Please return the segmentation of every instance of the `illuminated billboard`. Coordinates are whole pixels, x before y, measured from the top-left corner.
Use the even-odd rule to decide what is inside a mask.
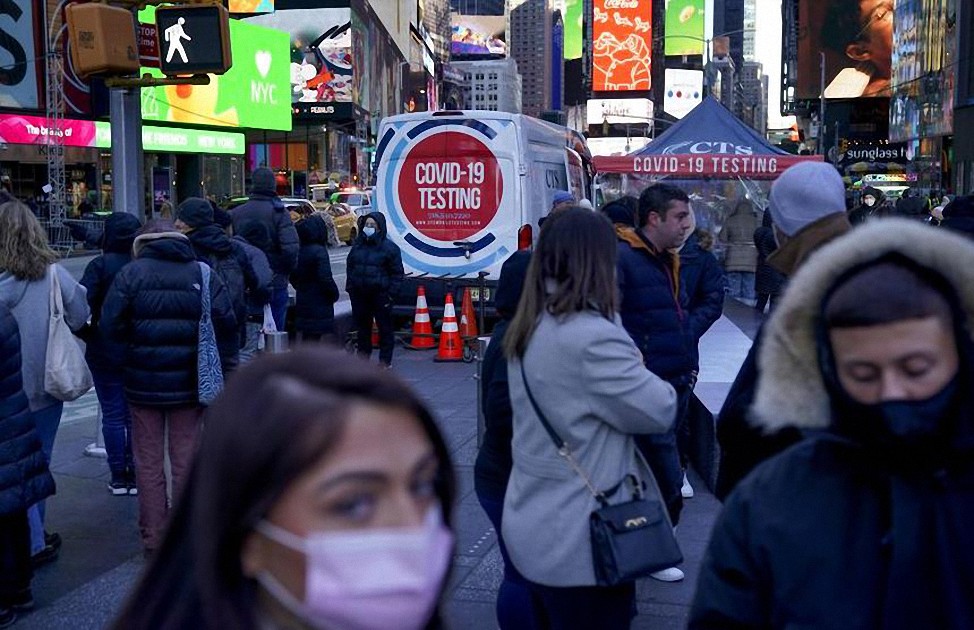
[[[665,86],[663,102],[664,111],[678,119],[681,119],[702,102],[703,90],[703,72],[698,70],[671,69],[667,68],[665,72]]]
[[[665,40],[664,47],[665,55],[703,55],[706,20],[705,6],[707,0],[671,0],[666,3],[665,16]]]
[[[564,21],[564,58],[568,60],[581,58],[583,53],[583,39],[584,35],[583,22],[584,4],[583,0],[565,0]]]
[[[507,56],[508,49],[506,41],[506,19],[503,15],[497,16],[465,15],[453,13],[452,21],[451,55],[464,57],[477,56]]]
[[[593,0],[593,91],[599,92],[612,91],[646,91],[651,89],[652,25],[652,0]]]
[[[272,13],[275,9],[274,0],[229,0],[228,9],[230,13]]]
[[[870,97],[888,97],[890,93],[891,64],[893,37],[893,0],[854,2],[847,0],[800,0],[799,21],[802,26],[798,39],[798,75],[796,95],[800,99],[817,99],[822,92],[820,73],[820,53],[825,53],[825,97],[835,99]]]

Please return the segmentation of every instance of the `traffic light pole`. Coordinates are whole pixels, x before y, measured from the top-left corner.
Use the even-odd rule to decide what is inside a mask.
[[[111,88],[110,102],[112,169],[113,212],[127,212],[145,221],[144,182],[144,165],[142,141],[141,102],[139,88]]]

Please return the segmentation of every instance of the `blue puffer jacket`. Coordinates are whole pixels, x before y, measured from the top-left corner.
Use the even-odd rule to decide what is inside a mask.
[[[189,240],[180,233],[144,234],[135,240],[135,259],[118,273],[103,306],[100,327],[103,334],[126,347],[123,363],[126,397],[131,404],[150,407],[198,405],[197,359],[199,322],[201,311],[201,272]],[[238,338],[236,321],[228,291],[217,273],[211,276],[211,313],[224,373],[231,371],[236,367],[238,356]]]
[[[393,299],[397,294],[404,277],[404,270],[399,246],[387,238],[386,220],[384,215],[378,212],[374,212],[358,219],[359,234],[347,258],[347,275],[346,290],[352,296],[357,293],[376,293],[388,299]],[[373,218],[377,224],[377,230],[373,238],[366,237],[362,231],[367,218]]]
[[[21,365],[20,337],[16,321],[8,308],[0,303],[0,514],[10,514],[22,510],[55,493],[55,485],[42,450],[23,387]]]
[[[132,258],[132,246],[137,232],[141,226],[141,222],[133,215],[126,213],[114,213],[104,221],[104,230],[100,237],[100,246],[104,253],[91,261],[87,266],[80,282],[87,290],[87,298],[91,313],[91,323],[77,333],[86,343],[86,359],[91,369],[117,369],[125,347],[113,343],[100,334],[98,325],[104,300],[116,275]]]
[[[689,332],[693,341],[694,368],[699,370],[699,352],[698,345],[701,338],[720,317],[722,313],[726,281],[722,267],[713,254],[701,247],[697,234],[692,234],[686,242],[680,252],[680,275],[682,284],[687,294],[689,317]]]
[[[621,296],[620,313],[625,328],[643,355],[646,367],[660,377],[678,386],[687,384],[695,367],[693,349],[695,342],[691,335],[687,296],[680,278],[679,258],[668,252],[658,253],[648,241],[635,230],[620,234],[617,277]]]

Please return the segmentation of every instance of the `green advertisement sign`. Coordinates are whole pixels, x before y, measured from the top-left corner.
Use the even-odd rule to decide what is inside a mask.
[[[245,136],[241,133],[224,132],[183,128],[173,128],[153,126],[144,126],[142,130],[143,150],[149,152],[172,153],[240,154],[245,153]],[[96,120],[94,146],[100,148],[111,148],[111,130],[110,123]]]
[[[666,4],[665,21],[665,40],[664,51],[665,55],[703,55],[704,51],[705,15],[705,0],[668,0]]]
[[[582,57],[583,49],[583,10],[584,0],[565,0],[565,15],[563,16],[564,30],[564,59],[578,59]]]
[[[287,33],[231,19],[230,28],[233,67],[223,76],[210,75],[211,84],[203,86],[181,85],[142,89],[141,104],[143,121],[162,121],[184,125],[222,126],[289,131],[292,127],[290,81],[290,38]],[[154,23],[154,7],[149,7],[139,12],[140,22]],[[142,72],[161,77],[161,71],[143,67]]]

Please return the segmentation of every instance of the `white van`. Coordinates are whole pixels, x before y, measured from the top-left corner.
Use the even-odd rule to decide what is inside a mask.
[[[573,130],[523,115],[486,111],[439,111],[394,116],[382,120],[376,151],[377,174],[373,197],[375,208],[386,216],[390,238],[400,246],[406,273],[415,276],[477,280],[479,272],[486,272],[488,284],[495,284],[504,261],[516,250],[530,248],[538,236],[539,220],[548,214],[556,191],[569,191],[578,199],[589,197],[590,157],[583,137]],[[409,288],[413,296],[403,295],[403,300],[415,300],[415,288]]]

